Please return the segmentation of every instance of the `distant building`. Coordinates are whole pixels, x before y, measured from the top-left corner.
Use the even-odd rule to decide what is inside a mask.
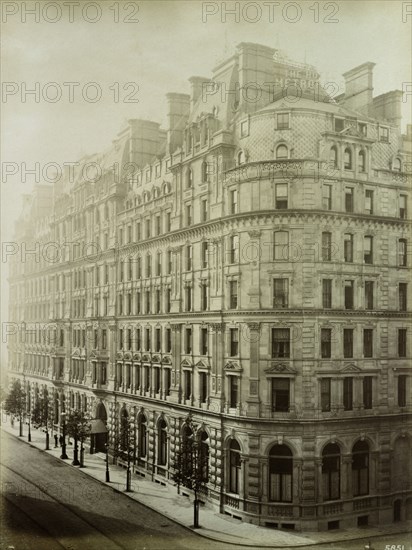
[[[19,326],[9,345],[10,376],[24,381],[32,402],[46,394],[51,401],[57,425],[61,411],[80,407],[91,415],[95,432],[105,423],[113,442],[128,418],[136,429],[135,472],[162,482],[170,481],[175,455],[185,437],[200,438],[208,453],[209,481],[204,500],[221,512],[257,524],[304,530],[386,523],[411,517],[411,294],[410,290],[411,166],[411,126],[403,137],[400,128],[401,92],[395,90],[373,98],[372,63],[365,63],[345,73],[346,92],[332,100],[323,90],[315,68],[286,60],[272,48],[242,42],[234,55],[218,66],[211,78],[191,77],[191,95],[168,93],[168,129],[152,121],[131,120],[106,153],[83,158],[78,167],[53,186],[40,186],[27,198],[15,232],[20,251],[13,257],[10,274],[10,319]],[[91,452],[103,452],[107,433],[92,433]]]

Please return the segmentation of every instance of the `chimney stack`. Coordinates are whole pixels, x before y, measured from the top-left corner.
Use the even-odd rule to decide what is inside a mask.
[[[403,92],[399,90],[394,90],[377,96],[373,100],[373,116],[379,119],[384,119],[400,128],[401,120],[401,105]]]
[[[171,155],[178,147],[182,146],[183,142],[184,130],[188,120],[190,111],[190,104],[191,98],[188,94],[174,93],[168,93],[166,96],[168,104],[168,111],[167,115],[168,117],[167,140],[167,152]]]
[[[367,114],[372,102],[373,88],[373,69],[376,63],[367,62],[344,73],[343,76],[345,79],[345,91],[344,104],[347,108],[363,112]]]
[[[190,102],[191,104],[191,110],[195,104],[200,96],[204,93],[206,84],[211,82],[210,78],[194,76],[189,79],[191,86]]]

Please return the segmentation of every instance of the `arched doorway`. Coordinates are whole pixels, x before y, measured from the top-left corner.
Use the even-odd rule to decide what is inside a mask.
[[[402,500],[398,499],[394,501],[393,506],[393,518],[394,522],[398,522],[401,521],[401,501]]]
[[[107,422],[107,412],[104,404],[100,403],[96,410],[96,418],[91,421],[91,440],[90,453],[105,453],[106,449],[105,445],[106,445],[108,437]]]

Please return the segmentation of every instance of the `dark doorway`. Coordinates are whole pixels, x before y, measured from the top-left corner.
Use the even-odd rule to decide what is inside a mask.
[[[395,500],[393,505],[394,515],[394,522],[398,522],[401,521],[401,501],[402,500],[398,499],[396,500]]]

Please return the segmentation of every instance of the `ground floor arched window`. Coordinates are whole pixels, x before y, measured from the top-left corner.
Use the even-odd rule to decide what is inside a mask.
[[[229,483],[228,490],[232,493],[239,494],[240,490],[241,461],[241,451],[239,443],[234,439],[230,441],[229,452]]]
[[[323,492],[323,500],[335,500],[340,498],[340,448],[338,444],[331,443],[326,445],[322,454],[322,470]]]
[[[365,441],[357,441],[353,447],[352,452],[352,480],[353,496],[358,496],[367,495],[369,492],[369,444]]]
[[[269,452],[269,500],[277,502],[292,502],[293,458],[291,450],[285,445],[274,445]]]
[[[167,425],[164,419],[160,419],[158,426],[158,464],[164,466],[167,462]]]

